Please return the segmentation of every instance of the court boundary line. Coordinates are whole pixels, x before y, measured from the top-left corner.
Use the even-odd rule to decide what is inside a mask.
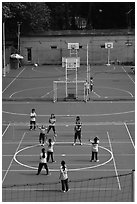
[[[134,143],[131,135],[126,123],[124,121],[124,125],[126,129],[131,142],[135,150],[135,144]]]
[[[81,188],[71,188],[71,192],[73,190],[82,191],[80,190],[84,191],[88,190],[89,191],[93,190],[95,191],[98,190],[96,191],[100,190],[103,191],[107,190],[112,191],[112,190],[117,191],[117,188],[87,188],[89,187],[85,188],[83,187]],[[30,191],[30,189],[26,188],[28,189],[22,188],[17,188],[19,189],[15,188],[6,188],[8,189],[2,189],[5,190],[22,191]],[[36,191],[40,190],[38,191],[42,190],[43,191],[43,189],[42,188],[37,189],[39,188],[31,188],[31,191]],[[54,190],[54,189],[47,188],[45,189],[44,189],[46,191],[50,191],[48,190],[52,191]],[[60,189],[55,189],[57,192],[60,190],[61,193],[61,190]],[[73,181],[70,181],[70,183],[73,183]],[[57,184],[61,184],[59,183],[61,182],[57,183]],[[49,184],[52,185],[52,184],[53,183]]]
[[[16,77],[15,75],[15,77],[5,88],[2,92],[3,94],[9,87],[19,76],[26,68],[23,68],[19,73]]]
[[[104,89],[104,88],[108,89],[112,89],[116,91],[119,91],[124,92],[128,94],[133,98],[134,97],[132,93],[129,91],[123,89],[110,87],[102,86],[94,86],[97,88]],[[110,97],[109,95],[108,98]],[[116,97],[115,95],[114,97]]]
[[[9,123],[3,133],[2,136],[3,137],[7,131],[10,126],[10,123]]]
[[[23,89],[12,93],[9,97],[10,98],[11,98],[16,94],[26,91],[29,91],[39,89],[48,89],[50,87],[44,86],[43,87],[39,87],[31,88]],[[51,92],[50,90],[49,94]],[[42,97],[41,95],[40,98]],[[52,91],[53,91],[53,90],[52,89]],[[48,93],[47,92],[47,94],[48,94]],[[35,98],[35,97],[34,96],[34,98]]]
[[[34,154],[20,154],[22,155],[18,155],[18,157],[28,157],[39,156],[36,154],[37,155]],[[67,154],[67,156],[89,156],[89,154],[81,154],[77,155],[73,154]],[[130,154],[126,153],[128,154],[124,154],[120,153],[122,154],[116,154],[114,155],[125,156],[133,156],[136,154],[132,154],[128,153]],[[10,157],[14,156],[14,154],[12,155],[13,154],[9,155],[5,155],[7,154],[1,156],[6,157]],[[102,157],[109,155],[107,154],[99,154],[99,157],[101,157],[104,156]],[[57,157],[62,156],[62,154],[55,154],[53,155]]]
[[[131,81],[135,84],[135,82],[132,78],[127,72],[124,67],[125,66],[121,66],[125,73],[127,74]]]
[[[8,171],[11,172],[23,172],[21,171],[26,172],[36,172],[36,170],[34,169],[14,169],[16,170],[11,169],[11,170]],[[111,172],[115,170],[112,169],[97,169],[92,171],[95,171],[100,172],[105,171],[106,172],[107,171]],[[134,169],[118,169],[118,171],[125,172],[130,172]],[[91,169],[84,169],[86,170],[81,170],[82,172],[86,172],[87,171],[91,172]],[[44,169],[40,170],[45,172],[45,170]],[[3,169],[2,171],[5,172],[3,171],[7,171]]]
[[[113,149],[111,143],[109,132],[107,130],[107,134],[110,147],[112,153],[113,159],[113,161],[115,172],[117,179],[119,190],[121,190],[121,186],[120,181],[118,175],[118,173],[115,160],[114,158]]]
[[[94,104],[97,103],[103,103],[101,104],[106,103],[135,103],[135,101],[112,101],[108,100],[110,101],[107,100],[105,101],[88,101],[87,104],[94,103]],[[21,104],[30,103],[37,104],[41,102],[33,101],[34,102],[31,101],[27,102],[29,101],[23,102],[25,101],[10,101],[10,103],[17,103]],[[67,104],[68,103],[70,103],[70,102],[64,101],[59,102],[59,101],[57,103],[59,104],[62,103],[60,104],[65,103]],[[75,101],[71,101],[71,103],[71,104],[76,103],[82,103],[84,102]],[[3,101],[3,103],[8,104],[9,104],[9,101]]]
[[[95,88],[103,89],[107,89],[123,92],[129,94],[133,99],[134,96],[131,92],[123,89],[110,87],[105,87],[107,86],[101,87],[99,86],[95,86]],[[43,87],[41,87],[29,88],[20,90],[12,93],[9,97],[10,98],[12,98],[13,95],[14,97],[14,95],[25,91],[34,90],[46,88],[47,90],[47,86]],[[45,95],[40,96],[40,98],[44,98],[45,97],[54,91],[54,90],[50,88],[51,89],[44,94]],[[97,89],[95,93],[95,91],[92,92],[99,98],[101,98],[101,94],[100,96],[97,92]],[[102,96],[105,97],[109,98],[111,96]],[[116,95],[115,97],[117,97]]]
[[[114,125],[118,126],[118,125],[120,126],[124,124],[122,123],[128,122],[126,123],[133,124],[134,124],[132,120],[128,121],[120,121],[114,122],[116,121],[109,122],[105,121],[107,122],[86,122],[81,124],[84,126],[96,126],[94,125],[99,126],[99,125],[102,126],[106,126],[104,125],[108,126],[110,125],[110,126]],[[10,126],[17,127],[23,127],[21,126],[29,127],[29,122],[26,123],[22,122],[14,122],[14,123],[10,121],[6,122],[11,124],[10,125]],[[75,124],[70,122],[66,123],[59,122],[61,123],[56,123],[56,127],[65,127],[67,128],[71,126],[74,126]],[[49,123],[44,123],[45,126],[49,126]],[[43,125],[43,123],[36,123],[39,125]],[[6,125],[6,123],[3,123],[3,125]],[[96,132],[92,132],[92,131],[89,133],[94,133]],[[59,131],[62,132],[67,132],[65,131]],[[82,131],[85,132],[87,131]],[[89,132],[88,130],[87,132]],[[98,132],[100,132],[99,130]]]
[[[108,113],[104,113],[100,114],[102,113],[94,114],[78,114],[83,117],[85,116],[86,117],[101,116],[116,115],[125,114],[134,113],[135,111],[136,110],[132,110],[128,111],[118,112]],[[24,116],[22,115],[27,116],[30,114],[24,113],[18,113],[6,111],[2,110],[2,112],[8,114],[15,115]],[[63,114],[56,114],[56,117],[75,117],[78,115],[76,114],[65,114],[67,115]],[[43,117],[50,117],[50,114],[47,114],[43,115],[40,114],[36,116]]]
[[[12,158],[10,163],[3,178],[2,180],[2,184],[4,182],[7,175],[11,166],[14,159],[14,156],[13,157],[13,158]],[[24,132],[22,137],[15,152],[15,154],[13,155],[15,155],[17,151],[18,151],[23,140],[25,136],[26,132]]]

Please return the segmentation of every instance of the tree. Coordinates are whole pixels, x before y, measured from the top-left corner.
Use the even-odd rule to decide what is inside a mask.
[[[16,33],[17,31],[17,22],[21,22],[22,24],[21,29],[22,33],[24,32],[33,31],[38,32],[36,31],[41,31],[48,30],[50,26],[50,11],[46,3],[40,2],[5,2],[2,5],[2,11],[3,21],[6,21],[6,26],[9,33]]]

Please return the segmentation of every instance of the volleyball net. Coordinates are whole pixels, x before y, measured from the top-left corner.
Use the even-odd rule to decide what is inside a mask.
[[[123,174],[116,176],[103,177],[97,178],[93,178],[74,180],[70,180],[69,183],[70,191],[65,193],[61,192],[61,182],[47,183],[48,182],[29,184],[16,185],[11,185],[3,186],[2,189],[2,201],[5,202],[44,202],[65,202],[65,201],[69,202],[73,201],[78,202],[83,202],[81,201],[88,202],[133,202],[134,200],[134,176],[135,172],[133,169],[131,172]],[[121,184],[122,184],[120,188],[119,187],[117,181],[117,176],[119,179]]]

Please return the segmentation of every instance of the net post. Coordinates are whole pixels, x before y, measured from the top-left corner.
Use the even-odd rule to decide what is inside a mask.
[[[86,102],[85,90],[85,84],[84,87],[84,101]]]
[[[66,66],[66,100],[68,96],[67,88],[68,90],[67,83],[68,79],[67,74],[67,63],[68,63],[66,58],[66,64],[65,62]]]
[[[53,102],[56,102],[57,100],[57,85],[55,81],[53,83]]]
[[[15,137],[15,124],[14,121],[12,125],[13,127],[12,128],[13,132],[12,137],[14,141]]]
[[[76,100],[78,96],[77,91],[78,93],[77,82],[77,59],[76,62]]]
[[[88,57],[88,43],[87,46],[87,82],[88,80],[88,68],[89,64]]]
[[[90,63],[88,66],[88,77],[89,89],[89,94],[90,92]]]
[[[132,182],[131,186],[132,184],[131,188],[132,186],[131,192],[132,196],[131,194],[132,198],[131,196],[132,202],[135,202],[135,170],[132,170],[131,181],[132,179],[131,183]]]

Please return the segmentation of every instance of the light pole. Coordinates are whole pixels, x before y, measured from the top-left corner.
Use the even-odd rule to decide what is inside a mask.
[[[133,10],[134,9],[130,9],[127,13],[126,11],[127,19],[127,27],[129,31],[131,28],[131,16],[130,16]]]
[[[17,22],[18,28],[18,51],[20,55],[20,28],[21,22]]]
[[[4,65],[3,70],[3,75],[5,78],[6,74],[6,66],[5,53],[5,22],[3,22],[3,67]]]

